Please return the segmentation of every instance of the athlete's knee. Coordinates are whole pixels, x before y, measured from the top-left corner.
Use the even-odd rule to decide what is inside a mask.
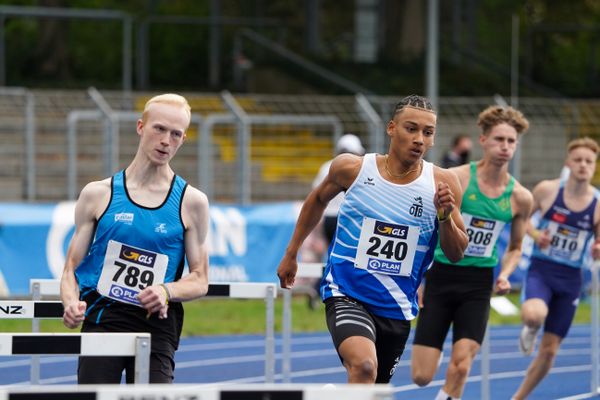
[[[428,385],[432,381],[436,371],[436,368],[426,368],[413,362],[411,369],[411,373],[413,382],[417,385],[421,387]]]
[[[529,327],[534,328],[539,328],[543,323],[547,315],[548,311],[547,307],[543,301],[538,299],[532,299],[525,303],[522,308],[522,317],[523,323]]]
[[[547,346],[541,345],[539,349],[538,350],[538,358],[544,362],[545,363],[553,363],[555,358],[556,358],[558,351],[558,347],[554,346]]]
[[[451,360],[448,367],[451,373],[452,373],[459,379],[465,379],[468,375],[471,368],[471,358],[467,357],[459,360]]]
[[[367,358],[347,363],[347,366],[349,374],[349,379],[351,383],[374,383],[376,379],[377,373],[377,365],[376,361],[370,358]]]

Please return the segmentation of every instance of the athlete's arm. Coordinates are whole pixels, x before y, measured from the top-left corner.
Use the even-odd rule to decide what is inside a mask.
[[[459,261],[463,258],[465,250],[468,244],[468,237],[466,233],[460,210],[462,195],[461,185],[457,176],[453,171],[448,170],[437,167],[434,167],[434,171],[436,188],[436,193],[434,197],[434,205],[438,211],[439,227],[439,236],[440,246],[446,256],[450,262],[455,262]]]
[[[309,194],[305,200],[302,207],[292,236],[277,270],[277,274],[282,288],[291,288],[294,283],[297,270],[297,254],[300,247],[310,232],[313,230],[320,220],[327,205],[331,199],[341,192],[349,188],[356,178],[362,164],[363,157],[345,153],[337,156],[333,161],[330,167],[329,172],[323,181],[314,189]]]
[[[77,327],[83,320],[87,304],[79,299],[79,287],[75,275],[75,271],[89,250],[95,230],[97,219],[99,215],[106,207],[110,198],[110,179],[88,183],[81,192],[75,208],[75,231],[68,247],[65,264],[60,284],[60,294],[64,309],[63,322],[65,326],[72,329]]]
[[[185,252],[188,263],[189,273],[177,281],[147,287],[139,294],[138,298],[143,307],[150,313],[159,312],[159,318],[167,318],[167,300],[180,302],[194,299],[205,295],[208,290],[208,253],[206,240],[208,231],[209,219],[209,204],[206,195],[197,189],[188,185],[182,203],[182,219],[185,227],[184,240]]]
[[[533,201],[531,214],[532,214],[539,210],[543,215],[551,205],[555,198],[559,185],[559,180],[545,180],[536,185],[532,191]],[[530,217],[527,222],[527,234],[532,237],[537,246],[542,249],[547,247],[550,243],[551,238],[547,230],[538,230],[533,224]]]
[[[508,245],[501,262],[501,270],[497,278],[495,290],[496,294],[504,294],[509,292],[511,287],[508,278],[516,268],[522,256],[522,241],[526,231],[534,201],[531,193],[525,188],[516,182],[511,199],[511,206],[514,211],[512,220],[510,237]]]

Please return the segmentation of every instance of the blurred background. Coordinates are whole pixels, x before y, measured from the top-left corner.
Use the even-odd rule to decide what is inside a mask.
[[[24,251],[15,250],[34,239],[30,229],[16,234],[8,229],[23,225],[41,226],[39,261],[28,260],[33,276],[59,274],[69,233],[50,240],[58,222],[72,229],[71,208],[54,208],[60,202],[74,200],[86,182],[106,178],[130,162],[138,144],[134,124],[149,97],[168,91],[186,95],[192,107],[193,118],[186,142],[172,162],[175,171],[207,194],[213,205],[239,207],[298,202],[306,197],[320,166],[334,155],[336,139],[349,132],[357,135],[368,152],[387,152],[385,127],[395,103],[407,94],[427,95],[439,111],[436,145],[427,158],[439,163],[457,135],[467,135],[474,143],[470,159],[479,158],[477,116],[489,104],[512,105],[522,110],[531,123],[510,170],[529,189],[541,180],[557,177],[561,170],[567,141],[580,136],[600,137],[600,2],[593,0],[559,2],[548,0],[208,0],[202,1],[180,0],[25,0],[0,2],[0,199],[5,207],[0,214],[0,252],[5,256],[0,271],[10,270],[7,253],[18,263]],[[251,226],[245,209],[214,209],[213,221],[211,263],[221,262],[217,256],[232,253],[244,260],[252,246],[229,234],[228,228]],[[292,227],[279,235],[284,246],[295,221],[294,207],[279,212],[272,225]],[[252,264],[262,264],[270,279],[281,251],[279,247],[268,264],[258,255]],[[220,277],[239,280],[254,280],[244,271]],[[258,222],[275,212],[273,207],[259,213]],[[233,272],[232,261],[221,260],[224,267]],[[266,228],[263,243],[275,235]],[[50,205],[50,211],[41,214],[41,205]]]
[[[174,161],[175,169],[191,182],[204,188],[216,201],[238,203],[303,199],[320,164],[332,156],[335,140],[343,131],[358,134],[368,151],[386,152],[384,127],[393,106],[401,97],[414,93],[428,95],[440,111],[437,145],[429,158],[437,162],[456,134],[467,134],[477,139],[476,116],[487,105],[504,102],[519,107],[531,121],[531,131],[523,138],[523,155],[512,171],[529,187],[560,172],[566,141],[578,136],[598,136],[600,112],[600,3],[596,1],[555,2],[548,0],[304,0],[190,1],[34,0],[30,1],[0,1],[0,131],[2,146],[0,161],[0,200],[54,201],[74,198],[85,182],[109,175],[128,162],[138,142],[132,125],[147,99],[158,92],[175,91],[186,95],[198,117],[179,156]],[[247,115],[321,116],[326,120],[276,119],[246,123],[245,132],[239,133],[240,116],[232,111],[232,105]],[[199,159],[202,124],[210,114],[224,114],[210,123],[206,128],[205,160]],[[227,102],[222,95],[225,89],[234,95]]]

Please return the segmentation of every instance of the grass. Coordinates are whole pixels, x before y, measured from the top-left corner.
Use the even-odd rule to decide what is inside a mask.
[[[185,303],[185,317],[183,331],[183,336],[213,335],[222,334],[262,334],[265,330],[265,305],[263,300],[213,299],[203,299]],[[320,302],[315,310],[309,308],[307,297],[303,296],[298,296],[293,298],[292,307],[292,327],[294,332],[320,332],[327,331],[324,306]],[[31,332],[31,322],[28,320],[0,320],[0,332]],[[520,324],[520,316],[501,316],[492,310],[490,318],[491,325],[515,325]],[[582,301],[577,310],[574,323],[578,324],[590,322],[591,315],[589,302]],[[61,320],[42,320],[40,324],[42,332],[70,332],[62,324]],[[281,332],[282,302],[279,298],[275,303],[275,332]],[[519,294],[511,294],[508,297],[514,305],[519,305]]]

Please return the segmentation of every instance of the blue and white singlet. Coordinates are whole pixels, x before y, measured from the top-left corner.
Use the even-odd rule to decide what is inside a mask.
[[[533,249],[532,258],[532,263],[542,259],[545,263],[549,262],[581,269],[585,255],[584,252],[594,234],[594,215],[600,191],[595,190],[593,199],[585,209],[579,212],[571,211],[564,202],[564,181],[561,181],[559,190],[556,198],[552,205],[542,217],[536,229],[543,230],[548,230],[551,238],[551,244],[543,250],[536,244]]]
[[[408,320],[414,319],[418,311],[416,292],[424,273],[431,264],[438,237],[436,211],[433,201],[435,190],[433,164],[424,160],[421,175],[411,183],[402,185],[389,182],[380,175],[376,163],[376,154],[366,154],[356,179],[347,191],[339,212],[336,233],[331,245],[324,278],[321,284],[321,293],[323,300],[333,297],[347,296],[359,301],[373,314],[391,319]]]
[[[133,203],[126,189],[125,171],[120,171],[113,176],[111,182],[111,198],[105,211],[98,220],[94,240],[87,255],[75,271],[82,297],[91,290],[97,290],[102,296],[133,305],[139,305],[136,295],[147,286],[178,280],[182,276],[184,261],[184,227],[181,218],[181,205],[187,184],[180,176],[174,176],[168,193],[163,203],[157,207],[150,208]]]

